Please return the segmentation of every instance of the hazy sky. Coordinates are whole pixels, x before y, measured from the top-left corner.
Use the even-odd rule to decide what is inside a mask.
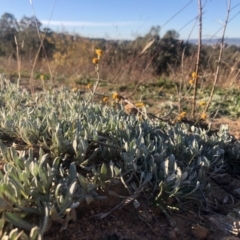
[[[196,18],[198,14],[198,0],[31,0],[0,0],[0,15],[6,12],[12,13],[19,21],[24,15],[28,17],[33,15],[33,7],[37,17],[45,26],[50,21],[49,27],[56,31],[67,31],[71,33],[77,33],[84,36],[91,37],[101,37],[109,39],[132,39],[137,36],[146,34],[152,26],[160,25],[162,28],[160,34],[161,36],[168,30],[173,29],[180,33],[180,39],[187,39],[191,32],[191,38],[197,38],[198,34],[198,23],[194,26]],[[201,0],[204,6],[203,11],[203,38],[209,38],[222,27],[226,16],[227,4],[227,0]],[[240,37],[240,0],[232,0],[232,8],[229,19],[233,18],[228,26],[226,37]],[[221,36],[221,30],[217,35],[217,37]]]

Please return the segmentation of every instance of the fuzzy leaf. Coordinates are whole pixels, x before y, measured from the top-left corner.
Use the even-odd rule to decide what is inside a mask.
[[[81,185],[85,191],[86,193],[88,189],[87,186],[86,178],[80,174],[78,176],[79,181]]]
[[[101,170],[100,171],[101,175],[105,178],[108,172],[107,166],[104,162],[101,167]]]
[[[39,237],[39,227],[35,226],[37,227],[34,227],[31,229],[29,237],[30,237],[30,240],[34,240],[37,239],[38,235]]]
[[[143,186],[152,179],[152,173],[148,173],[145,177],[144,182],[142,183],[142,187]]]
[[[4,214],[6,219],[16,227],[30,231],[34,226],[28,222],[21,218],[17,215],[13,213],[9,212],[5,212]]]

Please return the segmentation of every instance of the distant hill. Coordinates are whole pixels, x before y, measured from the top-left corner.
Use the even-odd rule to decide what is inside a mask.
[[[225,43],[228,45],[233,45],[240,46],[240,38],[225,38]],[[202,43],[206,45],[214,45],[220,42],[220,41],[219,37],[218,39],[210,39],[212,40],[206,39],[202,39]],[[198,39],[190,39],[189,42],[193,44],[198,44]]]

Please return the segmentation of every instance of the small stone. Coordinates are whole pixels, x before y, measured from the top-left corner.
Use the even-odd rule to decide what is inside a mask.
[[[176,234],[175,230],[170,230],[168,234],[169,239],[176,239]]]
[[[180,232],[179,232],[178,228],[173,228],[175,229],[170,230],[168,234],[169,239],[179,239]]]
[[[195,238],[203,240],[206,239],[209,234],[209,230],[206,228],[197,224],[193,225],[192,226],[191,232]]]

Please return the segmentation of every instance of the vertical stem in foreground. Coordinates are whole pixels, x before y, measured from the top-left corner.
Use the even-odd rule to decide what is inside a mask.
[[[229,17],[231,9],[231,0],[228,0],[227,14],[224,26],[223,27],[223,31],[220,44],[220,48],[219,55],[217,63],[217,66],[215,74],[214,82],[212,86],[212,88],[208,102],[204,111],[205,114],[208,110],[210,106],[213,96],[217,82],[219,78],[219,74],[220,66],[222,59],[222,55],[224,47],[224,43],[225,35],[226,30],[229,19]]]
[[[16,46],[17,59],[18,73],[18,86],[19,88],[19,83],[21,79],[21,62],[19,53],[19,49],[17,39],[15,35],[14,38]]]
[[[99,67],[98,62],[95,67],[95,70],[97,75],[97,79],[94,85],[90,96],[86,103],[88,104],[93,98],[95,93],[100,80],[99,69]]]
[[[198,48],[197,58],[196,67],[196,72],[197,76],[195,80],[194,87],[194,94],[192,110],[192,115],[193,119],[195,115],[196,103],[197,91],[198,77],[200,61],[200,57],[202,45],[202,4],[201,0],[198,0],[199,16],[199,31]]]

